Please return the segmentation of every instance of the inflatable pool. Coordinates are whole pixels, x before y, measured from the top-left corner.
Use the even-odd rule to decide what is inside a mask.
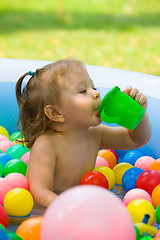
[[[126,86],[131,85],[137,88],[141,91],[148,96],[148,100],[149,102],[147,110],[149,114],[152,126],[152,135],[150,141],[144,146],[141,149],[144,155],[148,155],[156,158],[160,158],[160,149],[159,145],[160,141],[160,110],[159,112],[160,104],[160,77],[152,75],[117,69],[104,67],[87,65],[87,69],[97,88],[100,92],[102,99],[107,91],[111,88],[117,85],[121,89],[125,89]],[[50,63],[46,61],[14,59],[2,59],[1,57],[0,62],[1,69],[0,82],[0,124],[8,130],[9,134],[13,133],[16,129],[17,122],[18,116],[18,107],[16,102],[15,91],[15,85],[17,80],[21,75],[30,70],[34,71],[38,68]],[[124,156],[125,151],[118,151],[119,156]]]
[[[140,148],[141,152],[145,155],[150,156],[156,158],[154,159],[160,158],[160,149],[159,145],[160,141],[160,127],[159,123],[160,119],[160,93],[159,95],[160,87],[160,77],[152,75],[117,69],[95,66],[87,65],[87,69],[96,86],[100,93],[102,98],[103,98],[109,89],[115,86],[119,86],[121,90],[125,89],[128,85],[138,88],[142,92],[148,96],[148,102],[149,102],[147,111],[148,111],[150,117],[152,128],[152,135],[150,141],[144,146]],[[18,108],[16,100],[15,91],[15,87],[17,79],[26,72],[30,70],[34,71],[38,68],[44,66],[50,62],[44,61],[30,60],[8,59],[2,59],[1,57],[0,62],[1,69],[0,82],[0,125],[6,128],[10,134],[18,130],[16,128],[18,117]],[[11,223],[8,227],[8,231],[15,231],[19,225],[21,221],[25,220],[25,216],[24,218],[18,219],[14,218],[13,220],[14,226],[11,221]],[[126,192],[122,188],[122,186],[116,186],[112,191],[122,199]],[[122,151],[116,151],[120,159],[127,152],[124,150]],[[116,124],[112,124],[112,125],[116,127]],[[34,214],[32,211],[32,218]],[[25,80],[27,81],[27,76]]]

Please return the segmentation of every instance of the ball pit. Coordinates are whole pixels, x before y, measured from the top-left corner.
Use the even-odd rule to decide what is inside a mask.
[[[159,109],[160,103],[159,91],[160,87],[160,77],[139,73],[127,71],[116,69],[93,66],[87,66],[88,71],[95,84],[97,88],[100,91],[102,99],[107,91],[114,86],[118,85],[122,89],[129,85],[136,87],[141,91],[148,96],[148,111],[150,118],[152,126],[152,135],[150,141],[144,146],[138,149],[144,156],[149,156],[157,160],[160,156],[160,151],[159,144],[160,140],[159,129],[159,125],[160,113],[156,110]],[[15,145],[15,140],[21,137],[19,133],[16,128],[17,121],[18,117],[18,109],[15,96],[15,84],[17,79],[24,73],[31,69],[34,71],[35,69],[48,63],[49,62],[43,61],[24,60],[8,59],[0,59],[1,68],[0,91],[0,98],[1,102],[0,109],[0,123],[3,127],[0,128],[0,141],[4,141],[11,140]],[[122,162],[125,154],[130,151],[124,150],[116,150],[116,154],[118,155],[118,163]],[[114,185],[113,192],[122,199],[124,195],[124,192],[121,186],[117,188]],[[149,169],[138,166],[134,166],[141,168],[145,171]],[[28,165],[29,158],[24,162]],[[108,124],[115,127],[117,124]],[[9,239],[5,232],[6,239]],[[13,156],[12,159],[18,158]],[[6,69],[10,69],[10,71],[6,71]],[[23,158],[22,153],[20,158]],[[4,166],[7,162],[7,159],[5,163],[5,160]],[[100,236],[97,237],[101,240]],[[6,93],[8,97],[6,99]],[[1,154],[3,152],[0,150]],[[110,227],[112,228],[114,224]],[[83,235],[83,239],[85,239]],[[127,239],[131,239],[130,237]]]

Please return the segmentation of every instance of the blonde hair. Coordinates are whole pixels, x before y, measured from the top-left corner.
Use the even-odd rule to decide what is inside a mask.
[[[59,76],[63,76],[69,72],[75,65],[80,67],[85,68],[85,67],[81,61],[74,59],[65,59],[47,65],[41,68],[36,70],[33,75],[25,86],[22,91],[22,83],[24,79],[28,74],[28,72],[23,75],[19,79],[16,84],[16,95],[17,101],[19,108],[19,115],[18,122],[17,126],[21,125],[20,128],[21,132],[24,137],[24,141],[29,149],[33,144],[37,137],[46,132],[50,129],[51,120],[46,116],[44,110],[45,106],[49,104],[58,106],[60,103],[60,98],[61,94],[57,79]],[[45,74],[46,72],[50,73],[50,78]]]

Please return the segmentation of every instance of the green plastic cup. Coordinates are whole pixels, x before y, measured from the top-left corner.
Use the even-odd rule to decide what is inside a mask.
[[[110,90],[105,96],[102,101],[98,109],[98,113],[103,121],[107,123],[116,123],[121,126],[122,126],[131,130],[135,129],[142,119],[144,115],[145,111],[145,109],[133,99],[123,92],[122,92],[118,86],[116,86]]]

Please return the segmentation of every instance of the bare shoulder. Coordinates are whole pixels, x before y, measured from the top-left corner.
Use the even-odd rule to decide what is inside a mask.
[[[52,134],[44,134],[40,136],[39,136],[34,143],[31,150],[31,160],[42,162],[40,161],[50,161],[50,159],[54,156],[55,158],[56,152],[56,148],[54,146],[54,135]]]

